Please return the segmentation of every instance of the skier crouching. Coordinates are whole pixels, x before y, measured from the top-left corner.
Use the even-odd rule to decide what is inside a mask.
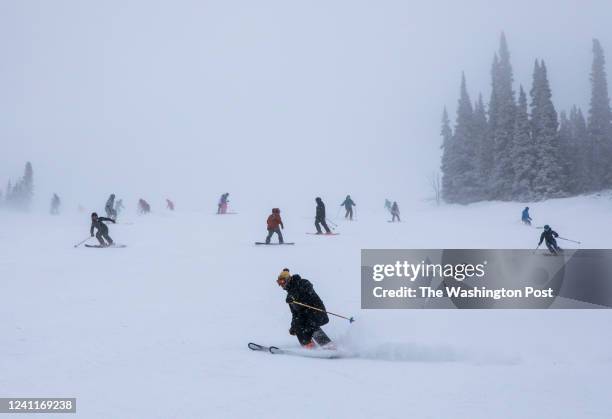
[[[324,347],[331,344],[331,340],[320,327],[327,324],[329,320],[327,313],[309,308],[299,304],[300,303],[323,310],[325,310],[325,306],[320,298],[314,290],[312,284],[307,280],[302,278],[298,275],[291,275],[288,269],[284,269],[279,275],[277,281],[278,285],[284,289],[287,293],[286,301],[289,305],[292,315],[292,320],[289,333],[296,336],[302,346],[309,349],[315,348],[315,342],[320,346]]]
[[[562,252],[562,249],[558,245],[556,239],[559,236],[558,233],[551,229],[550,225],[545,225],[544,230],[541,234],[539,243],[538,244],[538,248],[544,240],[546,245],[551,253],[555,255]]]
[[[103,222],[110,222],[115,223],[114,219],[103,217],[98,217],[97,213],[91,213],[91,222],[92,220],[90,231],[91,237],[95,236],[94,235],[94,228],[97,229],[96,237],[101,245],[99,246],[105,247],[113,245],[114,243],[108,233],[108,227]]]

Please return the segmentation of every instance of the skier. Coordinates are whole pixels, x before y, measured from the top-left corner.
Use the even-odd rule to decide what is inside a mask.
[[[396,217],[397,219],[397,221],[400,222],[400,213],[398,205],[396,201],[394,201],[390,210],[392,215],[392,222],[395,222]]]
[[[175,207],[174,208],[174,204],[170,199],[166,199],[167,205],[167,209],[171,210],[169,211],[174,211]]]
[[[117,214],[114,208],[115,200],[115,194],[111,194],[108,199],[105,206],[105,210],[107,215],[107,217],[115,219],[117,215]]]
[[[544,230],[541,234],[539,243],[538,244],[538,248],[544,240],[549,251],[554,255],[558,255],[557,254],[563,251],[558,245],[555,239],[559,236],[558,233],[551,229],[550,225],[545,225]]]
[[[340,206],[344,206],[346,211],[345,218],[349,218],[352,222],[353,216],[353,207],[356,206],[356,205],[349,195],[347,195],[343,203],[340,204]]]
[[[527,225],[531,226],[531,222],[532,220],[529,214],[529,207],[524,207],[526,208],[522,211],[522,215],[521,218],[523,223]]]
[[[229,195],[229,193],[225,193],[223,194],[222,194],[219,200],[218,206],[218,210],[217,214],[226,214],[229,201],[228,199]]]
[[[125,208],[123,204],[122,199],[120,199],[115,202],[115,212],[116,216]]]
[[[282,244],[284,243],[283,238],[281,231],[281,228],[284,229],[284,225],[281,218],[280,213],[280,208],[272,208],[272,214],[270,214],[267,220],[267,226],[268,234],[266,238],[266,244],[270,244],[271,237],[275,233],[278,235],[279,243]]]
[[[101,245],[99,246],[106,247],[115,244],[108,234],[108,228],[104,222],[110,222],[115,223],[114,219],[103,217],[98,217],[98,214],[94,212],[91,215],[91,222],[92,220],[90,231],[91,237],[95,236],[94,235],[94,228],[97,229],[96,237]]]
[[[316,201],[317,205],[316,207],[315,226],[318,234],[322,234],[321,225],[323,226],[326,231],[326,234],[331,234],[331,231],[328,226],[326,222],[326,215],[325,206],[321,198],[317,196]]]
[[[59,196],[55,193],[54,193],[51,202],[50,214],[55,215],[59,214],[60,200]]]
[[[391,212],[391,208],[392,204],[390,200],[389,199],[385,199],[385,209],[386,209],[390,212]]]
[[[287,292],[286,302],[289,304],[292,316],[291,326],[289,330],[289,334],[296,336],[301,345],[305,348],[311,349],[315,348],[315,342],[320,346],[325,347],[331,343],[330,339],[320,327],[328,323],[329,319],[325,312],[325,307],[322,301],[313,288],[312,284],[306,279],[301,278],[298,274],[292,276],[286,267],[279,275],[276,283]],[[323,310],[319,311],[295,303],[298,302]]]
[[[138,209],[140,214],[148,214],[150,211],[150,205],[145,200],[141,198],[138,202]]]

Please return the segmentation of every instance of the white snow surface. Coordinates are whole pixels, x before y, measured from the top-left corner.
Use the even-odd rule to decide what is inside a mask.
[[[360,248],[536,248],[540,230],[522,226],[519,220],[523,204],[484,203],[467,206],[434,206],[427,202],[402,210],[402,223],[389,224],[384,209],[357,207],[356,221],[350,223],[335,215],[338,198],[328,201],[328,213],[338,224],[339,237],[311,236],[314,207],[282,205],[286,240],[296,242],[296,246],[254,246],[265,238],[265,222],[269,209],[238,207],[236,215],[216,216],[213,210],[197,210],[157,211],[146,217],[129,213],[121,218],[134,224],[110,225],[110,235],[127,249],[72,248],[89,234],[89,215],[72,213],[54,217],[42,214],[0,213],[0,394],[4,397],[77,397],[77,414],[66,418],[395,418],[612,418],[610,310],[360,310]],[[324,329],[351,358],[317,359],[252,352],[247,347],[248,342],[297,348],[297,340],[288,334],[290,315],[283,290],[274,281],[284,266],[310,280],[329,310],[355,317],[355,324],[334,317]],[[612,201],[605,195],[555,200],[530,205],[536,226],[548,223],[565,237],[581,240],[583,248],[610,248]]]

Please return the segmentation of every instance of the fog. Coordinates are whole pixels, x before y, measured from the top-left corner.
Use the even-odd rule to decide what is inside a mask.
[[[612,55],[612,4],[608,1],[425,1],[189,1],[33,1],[3,0],[0,5],[0,187],[21,175],[26,160],[34,165],[37,207],[46,209],[52,192],[59,193],[68,209],[81,204],[101,207],[112,191],[132,205],[140,196],[159,206],[164,197],[172,197],[179,207],[214,208],[219,194],[228,191],[245,203],[249,201],[282,202],[299,197],[309,201],[319,193],[334,200],[352,192],[357,201],[379,202],[386,196],[405,202],[422,200],[428,196],[427,176],[439,168],[439,120],[445,104],[453,118],[461,74],[464,70],[473,100],[480,91],[488,102],[491,62],[502,30],[507,34],[516,81],[529,89],[534,59],[545,59],[558,111],[575,104],[588,107],[592,37],[600,38],[610,63]]]

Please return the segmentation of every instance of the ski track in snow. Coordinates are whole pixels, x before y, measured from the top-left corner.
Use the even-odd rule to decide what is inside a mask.
[[[360,207],[359,221],[336,220],[341,235],[328,238],[305,235],[313,222],[302,217],[304,208],[283,208],[284,236],[296,246],[255,246],[253,242],[264,240],[267,212],[242,210],[231,218],[200,212],[155,213],[142,217],[127,213],[123,220],[134,224],[109,226],[114,241],[129,246],[123,249],[73,249],[73,245],[89,233],[88,214],[53,216],[3,213],[0,228],[0,283],[3,299],[0,310],[0,393],[4,396],[77,396],[77,415],[63,415],[72,418],[369,418],[609,418],[612,404],[609,394],[609,377],[612,372],[610,314],[608,310],[520,310],[476,311],[442,310],[360,310],[360,248],[535,248],[541,231],[520,225],[521,204],[499,203],[434,207],[424,203],[402,210],[402,223],[387,223],[384,209]],[[355,316],[354,324],[333,317],[325,329],[347,357],[339,359],[317,359],[289,356],[260,356],[246,347],[249,342],[297,349],[297,341],[287,333],[291,314],[274,279],[284,266],[312,281],[329,310]],[[551,224],[561,235],[583,241],[583,248],[607,248],[612,234],[612,204],[608,198],[589,196],[531,204],[534,226]]]

